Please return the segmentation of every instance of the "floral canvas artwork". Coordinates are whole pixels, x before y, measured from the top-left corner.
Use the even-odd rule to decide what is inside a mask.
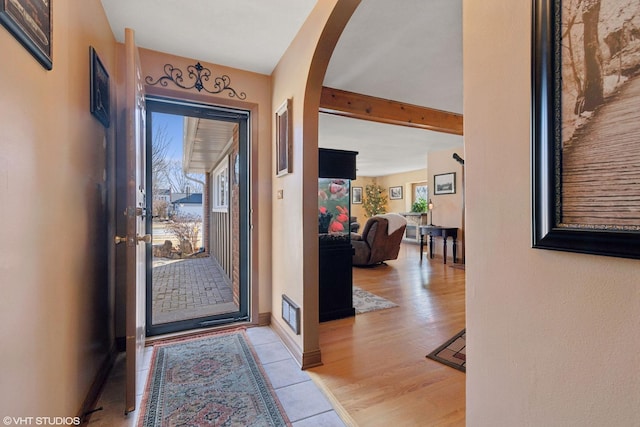
[[[350,181],[343,179],[320,178],[318,190],[318,222],[320,234],[349,235],[350,206]]]

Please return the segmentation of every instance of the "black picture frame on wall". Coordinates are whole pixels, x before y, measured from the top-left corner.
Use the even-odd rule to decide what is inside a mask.
[[[402,186],[396,186],[392,187],[389,187],[389,199],[392,200],[398,200],[403,198],[403,190]]]
[[[640,185],[637,181],[624,179],[634,168],[633,164],[638,162],[640,155],[622,151],[615,157],[606,157],[617,148],[619,140],[607,139],[602,133],[597,137],[586,138],[587,132],[604,122],[609,127],[624,126],[620,112],[607,121],[602,120],[606,111],[619,95],[603,96],[595,107],[585,105],[586,88],[581,95],[579,81],[586,87],[591,83],[588,78],[575,78],[576,69],[587,68],[592,49],[600,49],[584,43],[573,44],[571,49],[585,49],[581,52],[567,52],[569,43],[563,43],[563,37],[573,37],[564,21],[573,12],[563,0],[533,0],[532,89],[532,248],[639,259],[640,255],[640,221],[633,223],[633,215],[638,218],[638,198]],[[594,25],[611,15],[598,10]],[[596,32],[595,38],[602,43],[608,36]],[[638,144],[638,139],[633,137],[636,132],[627,133],[626,137],[632,136],[632,143]],[[588,58],[576,65],[576,58]],[[581,15],[580,20],[584,28],[585,17]],[[580,120],[572,119],[572,115],[579,116]],[[636,113],[638,105],[632,100]],[[576,148],[583,147],[581,155]],[[589,37],[582,33],[578,37]],[[574,86],[576,94],[570,92]],[[587,147],[587,141],[594,146]],[[582,205],[575,207],[583,199]],[[606,47],[608,53],[612,47]]]
[[[450,173],[438,174],[434,175],[434,195],[455,194],[456,190],[455,183],[456,185],[456,175],[455,171]]]
[[[109,76],[103,64],[94,48],[90,46],[90,111],[100,122],[107,129],[110,125],[110,89]]]
[[[280,177],[292,172],[291,152],[292,148],[292,140],[293,138],[291,117],[292,99],[288,97],[275,112],[275,117],[276,139],[275,143],[276,163],[276,176]]]
[[[352,204],[362,204],[363,202],[363,188],[361,187],[353,187],[352,190]]]
[[[45,69],[51,70],[53,65],[52,58],[52,4],[54,0],[42,1],[16,0],[0,0],[0,22],[29,52]]]

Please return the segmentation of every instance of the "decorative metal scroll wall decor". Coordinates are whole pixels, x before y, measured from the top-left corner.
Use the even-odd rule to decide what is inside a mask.
[[[194,88],[200,92],[203,90],[208,93],[213,94],[219,94],[228,90],[229,97],[236,97],[241,100],[246,99],[246,92],[238,92],[230,86],[230,76],[224,75],[213,78],[213,88],[209,89],[203,85],[211,79],[212,73],[210,69],[203,67],[199,62],[194,65],[188,65],[187,70],[189,80],[186,85],[183,77],[184,73],[181,69],[175,67],[171,64],[166,64],[164,67],[165,74],[154,81],[152,75],[145,78],[146,83],[152,86],[159,84],[164,87],[167,87],[169,81],[173,82],[178,87],[189,90]],[[189,86],[190,82],[194,82]]]
[[[533,221],[532,246],[536,248],[640,259],[640,152],[637,148],[640,137],[640,124],[637,120],[637,112],[640,107],[640,43],[636,34],[640,25],[640,4],[630,0],[584,0],[580,2],[565,0],[533,0],[532,93],[532,189]]]

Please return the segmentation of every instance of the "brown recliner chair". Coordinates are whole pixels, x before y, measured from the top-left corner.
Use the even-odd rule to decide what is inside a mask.
[[[378,264],[388,260],[392,260],[397,259],[401,243],[406,227],[406,220],[403,216],[396,214],[387,214],[370,217],[364,227],[362,235],[352,234],[352,245],[354,249],[353,262],[353,266],[369,266]],[[387,233],[391,225],[391,234]]]
[[[360,229],[360,225],[357,221],[357,218],[353,216],[351,216],[350,219],[350,232],[353,233],[358,233],[359,227]]]

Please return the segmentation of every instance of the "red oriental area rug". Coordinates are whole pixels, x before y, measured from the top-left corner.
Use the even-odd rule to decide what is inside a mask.
[[[287,426],[291,425],[261,367],[257,362],[253,350],[243,330],[155,344],[152,364],[139,419],[139,426],[145,427],[158,426]]]

